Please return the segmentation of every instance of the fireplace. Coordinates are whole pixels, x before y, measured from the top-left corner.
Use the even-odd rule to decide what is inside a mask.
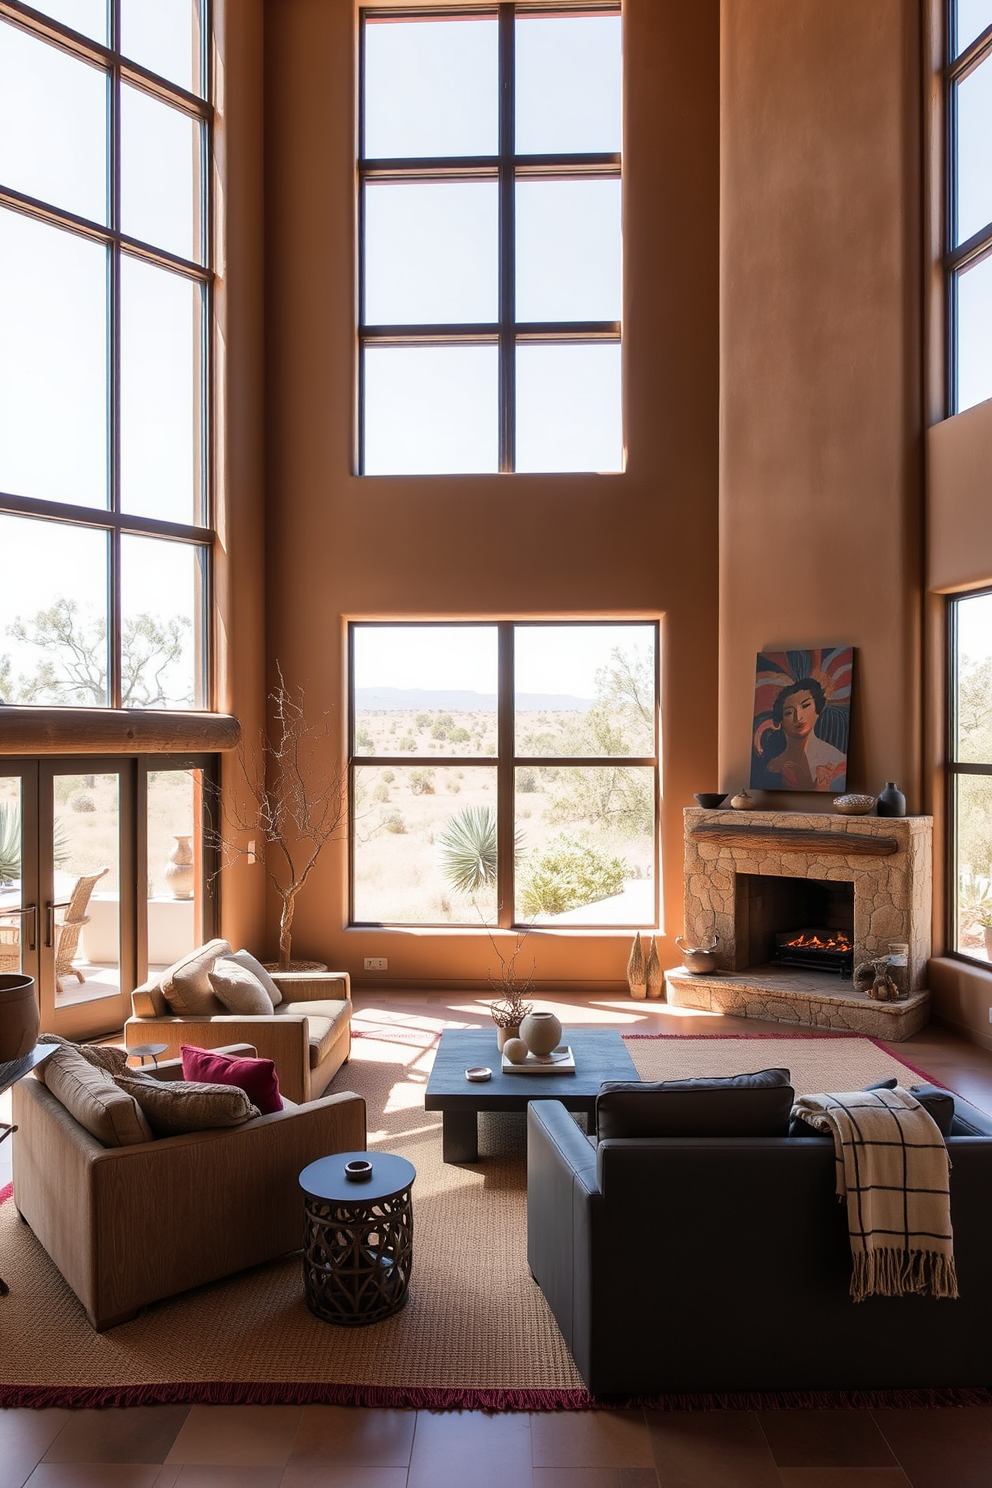
[[[709,945],[717,934],[718,969],[710,976],[693,976],[678,967],[667,973],[669,999],[677,1005],[901,1039],[915,1032],[927,1022],[929,996],[924,987],[930,953],[932,819],[921,816],[895,819],[794,812],[689,809],[685,811],[684,936],[691,945]],[[849,979],[852,967],[888,954],[895,942],[908,944],[908,998],[897,1002],[875,1002]]]
[[[854,935],[854,885],[850,882],[771,875],[737,873],[735,896],[735,919],[743,966],[771,964],[796,965],[851,976],[853,971]]]

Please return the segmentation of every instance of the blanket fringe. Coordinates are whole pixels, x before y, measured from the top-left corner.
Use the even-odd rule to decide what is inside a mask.
[[[953,1255],[927,1250],[906,1251],[900,1248],[856,1249],[854,1253],[850,1293],[855,1301],[862,1301],[871,1296],[900,1296],[913,1293],[954,1300],[959,1296]]]

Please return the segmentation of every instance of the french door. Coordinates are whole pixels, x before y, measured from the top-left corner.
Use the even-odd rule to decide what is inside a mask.
[[[211,763],[203,758],[75,757],[0,761],[0,972],[21,971],[36,978],[42,1029],[77,1041],[119,1031],[130,1012],[130,993],[152,966],[167,965],[211,934],[216,917],[211,874],[204,866],[205,815],[212,792],[203,788]]]
[[[36,977],[43,1030],[80,1040],[120,1028],[128,1014],[129,993],[136,969],[135,902],[134,761],[75,757],[56,761],[0,762],[1,839],[9,845],[0,868],[0,939],[4,964]]]

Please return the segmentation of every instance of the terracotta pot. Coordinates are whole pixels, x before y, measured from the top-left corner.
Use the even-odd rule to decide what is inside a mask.
[[[37,1042],[39,1027],[39,1011],[34,979],[23,974],[10,973],[0,975],[0,1064],[21,1058],[32,1050]]]
[[[549,1011],[532,1011],[522,1022],[519,1034],[532,1054],[539,1055],[549,1054],[557,1047],[561,1040],[562,1028],[560,1021],[554,1013]]]
[[[164,878],[174,899],[187,900],[193,898],[195,872],[192,848],[192,838],[188,835],[174,835],[175,845],[171,851],[164,872]]]

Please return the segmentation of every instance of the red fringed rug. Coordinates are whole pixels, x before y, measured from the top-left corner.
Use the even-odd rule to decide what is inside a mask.
[[[55,1267],[0,1190],[0,1270],[12,1289],[0,1302],[0,1406],[89,1406],[157,1403],[334,1403],[384,1407],[469,1408],[497,1411],[576,1410],[642,1405],[658,1409],[728,1409],[992,1403],[989,1391],[937,1391],[695,1395],[603,1402],[588,1395],[526,1261],[526,1196],[521,1117],[491,1117],[482,1122],[479,1164],[459,1167],[441,1162],[439,1117],[423,1111],[423,1091],[433,1054],[431,1031],[383,1025],[365,1030],[333,1088],[357,1089],[368,1101],[370,1146],[404,1154],[417,1166],[415,1259],[409,1303],[400,1314],[371,1328],[342,1330],[320,1322],[305,1309],[299,1256],[293,1256],[149,1307],[134,1321],[97,1336]],[[774,1063],[789,1065],[797,1090],[851,1088],[916,1069],[867,1038],[787,1034],[744,1037],[632,1036],[629,1050],[644,1079],[740,1072],[770,1062],[762,1043],[775,1042]]]

